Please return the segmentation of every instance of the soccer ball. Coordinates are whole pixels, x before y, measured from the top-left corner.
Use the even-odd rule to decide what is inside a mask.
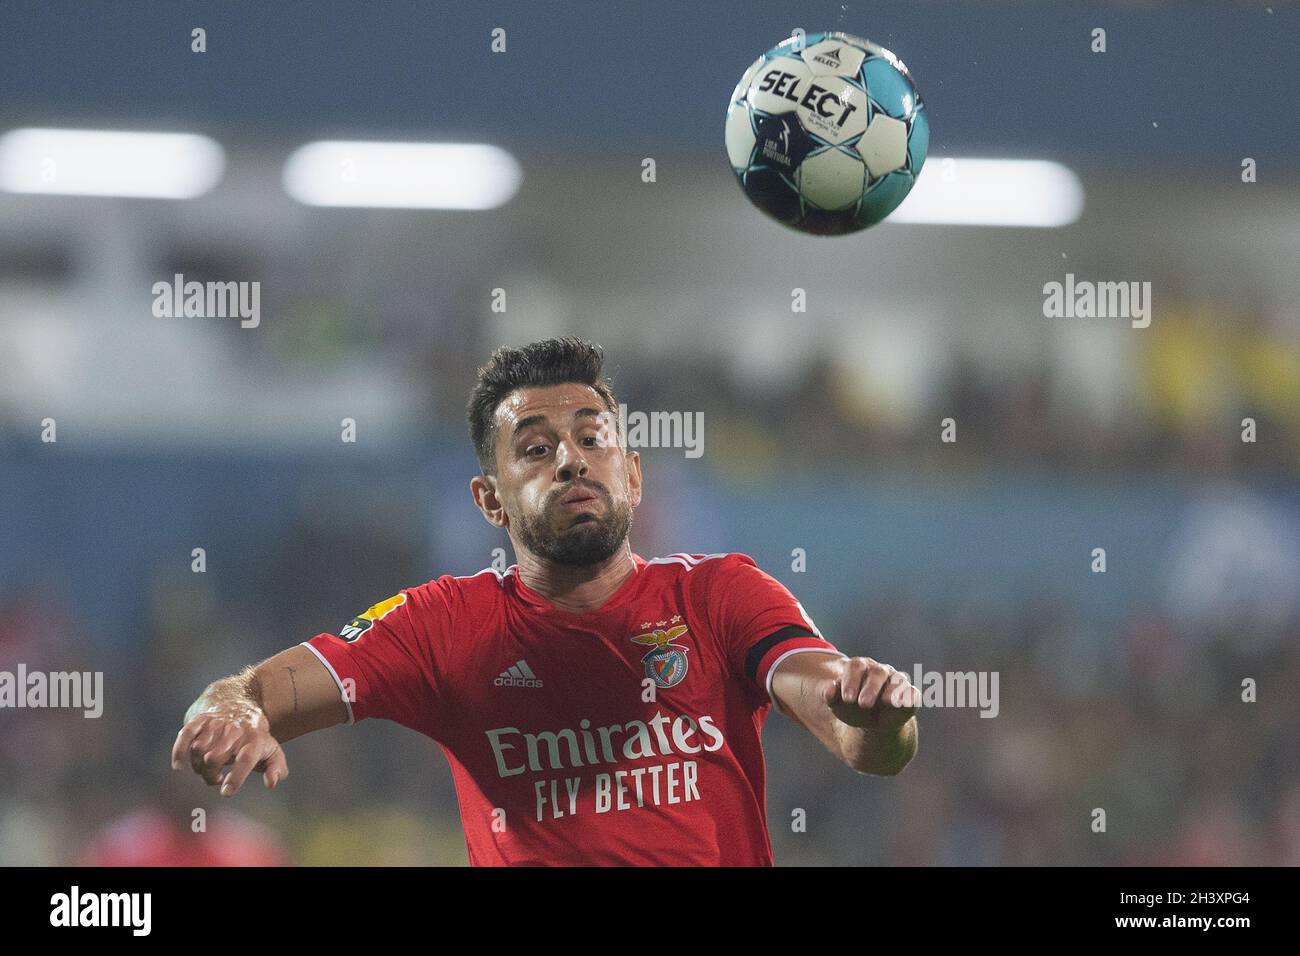
[[[907,195],[925,160],[929,136],[922,100],[905,65],[891,52],[867,40],[839,31],[790,38],[759,57],[745,72],[732,95],[727,114],[725,140],[731,165],[746,196],[761,210],[789,227],[817,235],[837,235],[859,231],[884,219]]]

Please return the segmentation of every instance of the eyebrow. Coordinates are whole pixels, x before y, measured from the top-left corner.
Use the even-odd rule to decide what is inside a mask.
[[[512,430],[512,435],[516,435],[521,431],[531,426],[548,422],[547,416],[538,414],[519,419]],[[574,419],[594,417],[598,418],[603,414],[607,413],[592,407],[583,407],[575,411]]]

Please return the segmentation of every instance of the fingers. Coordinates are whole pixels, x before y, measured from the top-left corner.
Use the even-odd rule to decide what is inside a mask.
[[[849,658],[839,678],[840,696],[841,700],[864,710],[868,710],[874,707],[886,682],[897,672],[892,666],[878,662],[868,657]]]
[[[202,758],[210,750],[220,734],[224,731],[227,725],[215,718],[208,718],[191,741],[189,749],[192,765],[196,756],[202,763]]]
[[[249,742],[240,748],[235,757],[232,767],[222,775],[220,792],[223,797],[233,796],[241,787],[260,760],[261,756],[257,743]]]
[[[182,728],[172,749],[172,766],[178,770],[187,758],[192,770],[210,786],[220,786],[222,796],[234,796],[254,770],[263,772],[265,785],[272,789],[288,775],[287,761],[278,743],[269,733],[255,729],[243,720],[224,719],[218,714],[205,714],[195,718]]]
[[[263,778],[265,786],[269,789],[274,789],[289,773],[287,761],[282,748],[277,746],[273,754],[263,762]]]
[[[886,702],[892,707],[904,710],[916,710],[921,704],[921,691],[914,686],[904,672],[896,671],[886,683],[881,696],[881,700]]]
[[[220,721],[213,720],[212,715],[204,714],[196,717],[185,725],[179,733],[172,752],[172,769],[180,769],[183,760],[188,759],[191,769],[202,777],[210,785],[217,785],[220,780],[220,771],[225,762],[213,764],[206,760],[205,756],[217,741],[223,727]]]
[[[210,766],[205,762],[201,753],[191,751],[190,758],[191,768],[210,786],[219,785],[222,771],[222,766]]]
[[[209,767],[221,768],[231,762],[244,741],[245,728],[233,723],[215,723],[215,728],[210,737],[202,734],[196,741],[195,752],[202,754],[203,763]]]
[[[881,693],[887,682],[898,672],[891,665],[876,663],[874,667],[868,669],[867,676],[858,699],[859,706],[865,709],[875,708],[881,699]]]
[[[183,759],[187,756],[194,741],[198,735],[203,729],[207,721],[207,715],[200,715],[185,724],[178,734],[172,750],[172,769],[181,769]]]
[[[823,700],[829,707],[840,703],[842,699],[841,690],[841,677],[836,677],[827,681],[823,687]]]
[[[905,673],[868,657],[853,657],[846,660],[838,677],[827,682],[823,689],[823,699],[830,706],[838,708],[852,707],[861,711],[902,710],[913,710],[920,706],[920,691],[913,686]]]

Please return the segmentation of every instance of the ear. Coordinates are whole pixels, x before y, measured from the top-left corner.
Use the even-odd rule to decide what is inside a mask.
[[[642,494],[642,475],[639,452],[634,451],[625,452],[627,471],[627,479],[629,502],[633,508],[640,505]]]
[[[476,505],[487,521],[495,527],[502,528],[508,527],[509,521],[497,491],[495,478],[491,476],[485,476],[480,474],[471,479],[470,486],[471,493]]]

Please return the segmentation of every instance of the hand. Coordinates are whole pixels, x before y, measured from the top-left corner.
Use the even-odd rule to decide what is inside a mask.
[[[221,796],[233,796],[253,771],[262,772],[265,786],[272,789],[288,775],[287,761],[279,742],[271,735],[269,721],[259,707],[242,704],[222,704],[199,713],[186,722],[179,733],[172,751],[172,768],[182,769],[182,761],[188,758],[191,768],[211,786],[221,785]]]
[[[838,677],[827,680],[822,689],[822,698],[837,718],[848,725],[895,732],[914,716],[921,702],[921,692],[909,682],[906,673],[867,657],[844,658]]]

